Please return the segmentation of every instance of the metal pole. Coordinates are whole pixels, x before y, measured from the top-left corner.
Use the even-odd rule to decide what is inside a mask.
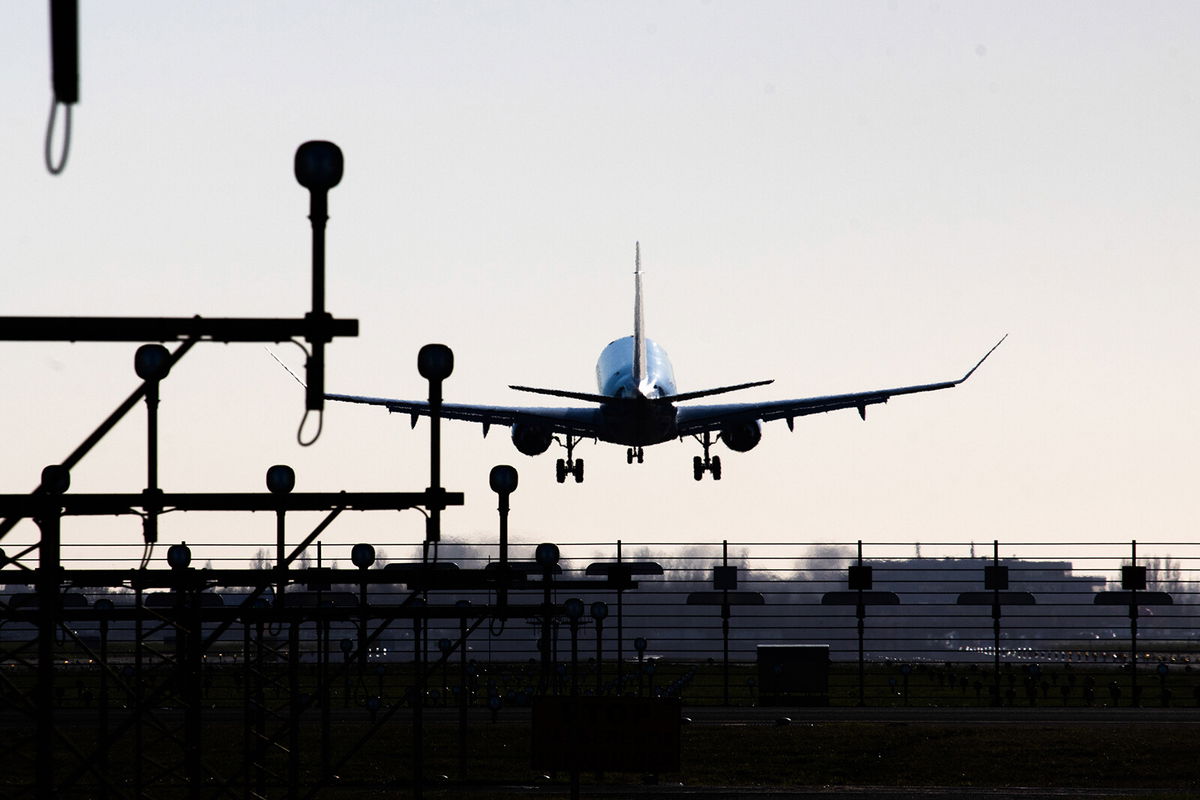
[[[413,617],[414,659],[413,723],[413,796],[419,800],[423,797],[423,707],[425,683],[422,640],[423,622],[422,616],[418,613]]]
[[[427,552],[429,542],[439,542],[441,530],[440,524],[441,510],[441,502],[438,493],[440,489],[441,426],[442,392],[442,380],[431,380],[429,382],[429,401],[431,425],[430,452],[430,489],[435,498],[429,508],[428,529],[425,548]]]
[[[616,618],[617,626],[617,673],[616,680],[617,692],[619,696],[624,694],[623,673],[624,669],[623,648],[623,588],[618,588],[616,592],[617,608]],[[617,563],[620,564],[622,560],[622,541],[617,539]]]
[[[289,628],[289,643],[288,666],[289,696],[287,788],[287,798],[294,800],[299,796],[300,748],[300,710],[301,706],[299,673],[300,661],[300,652],[299,621],[292,621]]]
[[[578,766],[579,748],[577,743],[580,724],[578,698],[579,694],[578,679],[578,619],[573,617],[570,620],[571,648],[571,698],[572,738],[571,749],[570,794],[571,800],[577,800],[580,796],[580,771]]]
[[[58,508],[52,508],[35,520],[41,531],[39,550],[39,567],[36,579],[39,609],[38,620],[38,661],[35,705],[38,711],[36,726],[36,795],[39,799],[55,797],[54,738],[55,727],[54,702],[54,644],[56,628],[60,615],[61,598],[59,590],[60,572],[61,517]]]
[[[500,492],[498,496],[499,500],[498,510],[499,514],[499,558],[501,581],[497,589],[497,605],[502,610],[507,609],[508,561],[508,519],[510,508],[508,492]]]
[[[109,774],[109,760],[108,756],[109,746],[108,735],[109,711],[108,652],[109,620],[103,617],[100,621],[100,659],[97,746],[100,774],[106,778],[100,782],[100,796],[102,800],[109,796],[109,786],[107,778]]]
[[[1001,628],[1000,622],[1001,612],[999,593],[999,588],[994,589],[992,614],[993,618],[994,652],[994,695],[993,704],[997,707],[1001,706],[1001,680],[1000,676],[1001,662],[1000,654]],[[999,566],[998,553],[998,540],[994,540],[994,566]]]
[[[541,641],[542,671],[542,694],[548,694],[552,678],[551,651],[552,646],[551,637],[552,612],[551,595],[552,568],[548,567],[543,570],[543,616]]]
[[[329,622],[326,608],[324,604],[318,607],[318,645],[320,649],[318,666],[319,678],[319,693],[321,720],[321,770],[322,780],[327,780],[331,773],[330,767],[331,759],[331,722],[329,664]]]
[[[256,672],[254,698],[253,728],[255,741],[261,743],[265,737],[265,698],[263,673],[264,667],[264,623],[260,617],[255,624],[255,668]],[[265,749],[259,744],[258,749],[259,755],[255,762],[255,784],[257,793],[261,797],[265,795],[265,785],[266,775],[264,766],[265,756]]]
[[[729,673],[729,640],[730,618],[730,605],[726,602],[721,605],[722,627],[723,653],[723,703],[726,707],[730,704],[729,693],[730,676]]]
[[[465,780],[467,775],[467,723],[468,717],[467,632],[466,610],[464,609],[459,621],[460,645],[460,686],[459,709],[459,770],[460,780]]]
[[[859,587],[857,597],[856,611],[857,623],[858,655],[858,683],[859,697],[858,706],[865,706],[865,662],[864,645],[865,623],[865,606],[863,598],[863,590]],[[862,568],[862,541],[858,540],[857,565]]]
[[[602,649],[603,629],[603,619],[595,619],[596,629],[596,695],[598,698],[601,694],[603,685],[602,681],[603,673]]]
[[[310,189],[310,218],[312,233],[312,311],[305,317],[316,325],[327,324],[330,320],[325,308],[325,232],[328,219],[328,190]],[[324,397],[324,346],[329,337],[328,330],[314,331],[309,340],[312,348],[311,369],[307,370],[306,408],[310,410],[321,410]]]
[[[140,584],[135,582],[135,606],[136,610],[134,646],[134,747],[135,751],[134,768],[134,797],[141,797],[143,785],[143,714],[144,702],[143,669],[144,664],[143,651],[144,616],[145,612],[143,590]]]
[[[1130,600],[1129,607],[1130,629],[1131,634],[1130,643],[1130,659],[1129,664],[1131,683],[1131,692],[1130,703],[1131,707],[1137,707],[1140,703],[1137,680],[1137,655],[1138,607],[1136,597],[1137,589],[1132,589],[1129,594]],[[1131,564],[1136,566],[1136,540],[1132,540],[1131,545]]]
[[[143,519],[144,540],[148,543],[156,543],[158,536],[158,514],[160,510],[158,499],[161,495],[157,480],[157,466],[158,410],[160,394],[160,382],[156,380],[148,380],[145,398],[147,409],[148,432],[147,439],[147,487],[145,491],[147,505]]]
[[[573,618],[570,622],[571,644],[571,696],[576,699],[579,693],[578,678],[578,621]]]
[[[243,617],[242,683],[243,694],[243,771],[245,778],[243,796],[248,800],[252,795],[253,788],[252,777],[253,767],[255,762],[254,749],[256,739],[253,722],[254,716],[252,694],[253,674],[251,656],[251,622]]]
[[[202,715],[203,691],[199,602],[195,592],[189,588],[184,590],[184,625],[177,629],[176,636],[183,640],[183,667],[185,707],[186,743],[186,770],[188,777],[190,795],[197,798],[201,796],[203,779],[202,753]]]
[[[278,571],[278,578],[275,590],[275,608],[282,608],[287,581],[286,573],[287,569],[287,559],[285,535],[285,509],[276,509],[276,567]]]
[[[729,644],[730,608],[728,600],[728,590],[723,590],[721,610],[722,622],[723,656],[723,703],[726,707],[730,704],[729,697]],[[723,540],[722,545],[723,550],[722,563],[723,567],[728,567],[728,545],[727,540]]]

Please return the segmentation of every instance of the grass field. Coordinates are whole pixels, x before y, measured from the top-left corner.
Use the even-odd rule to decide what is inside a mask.
[[[1190,714],[1200,676],[1173,666],[1162,678],[1149,668],[1140,679],[1144,709],[1119,722],[1104,713],[1115,706],[1129,710],[1129,671],[1103,665],[1014,667],[1001,673],[1003,722],[988,717],[992,673],[981,666],[872,664],[867,672],[864,696],[876,710],[942,709],[931,719],[845,718],[833,713],[858,703],[857,668],[835,663],[829,678],[830,712],[756,709],[756,673],[752,665],[735,665],[730,672],[731,707],[719,706],[725,678],[719,663],[660,663],[652,675],[642,674],[642,691],[682,684],[684,711],[707,709],[681,730],[680,772],[656,776],[660,787],[932,786],[969,788],[1025,786],[1089,788],[1093,790],[1154,789],[1163,797],[1200,797],[1200,713]],[[294,742],[287,732],[288,697],[283,673],[268,675],[263,687],[263,739],[242,725],[245,674],[234,665],[205,669],[200,751],[207,776],[199,796],[241,796],[260,781],[266,797],[284,797],[289,745],[298,746],[299,784],[323,798],[393,797],[410,795],[414,763],[412,715],[403,699],[412,679],[408,666],[400,664],[363,675],[352,673],[330,679],[330,722],[324,751],[317,703],[306,706]],[[565,773],[549,776],[531,767],[529,710],[513,700],[536,676],[526,663],[481,673],[465,733],[466,761],[460,763],[460,740],[453,670],[434,670],[421,737],[428,797],[512,797],[566,793]],[[133,795],[136,746],[132,729],[99,741],[97,669],[72,665],[60,670],[56,777],[65,797],[98,797],[102,769],[119,795]],[[32,796],[34,745],[32,719],[27,713],[33,677],[29,669],[7,666],[0,696],[0,798]],[[147,797],[185,796],[183,715],[178,699],[168,689],[142,724],[142,779]],[[609,773],[600,778],[582,774],[582,787],[644,787],[646,775]],[[128,719],[129,686],[110,686],[109,730]],[[305,701],[315,700],[316,676],[307,665],[298,683]],[[147,671],[145,692],[169,686],[172,671]],[[484,697],[493,689],[509,699],[494,715],[486,711]],[[1051,719],[1042,712],[1069,708],[1075,716],[1067,721]],[[595,687],[595,672],[579,676],[582,687]],[[256,750],[252,761],[263,769],[245,769],[247,751]],[[327,752],[331,778],[322,779],[323,752]],[[367,700],[380,698],[372,715]],[[1156,711],[1165,699],[1172,712]],[[1093,686],[1090,708],[1084,690]]]

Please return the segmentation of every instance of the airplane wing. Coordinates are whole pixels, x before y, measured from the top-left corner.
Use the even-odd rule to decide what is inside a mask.
[[[856,408],[864,420],[867,406],[887,402],[891,397],[952,388],[966,381],[1005,339],[1007,335],[998,342],[961,379],[918,385],[827,396],[765,402],[691,406],[679,406],[677,419],[679,436],[684,436],[719,430],[729,424],[757,420],[768,421],[786,419],[790,429],[795,417],[851,408]]]
[[[515,407],[446,403],[442,403],[442,418],[474,422],[483,425],[485,437],[491,425],[510,426],[517,423],[533,423],[544,426],[555,433],[566,434],[595,439],[601,422],[601,415],[598,408]],[[325,399],[333,401],[381,406],[393,413],[410,414],[414,427],[419,416],[430,416],[429,402],[327,393]]]

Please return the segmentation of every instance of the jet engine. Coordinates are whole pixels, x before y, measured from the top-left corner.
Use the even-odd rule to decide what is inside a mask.
[[[511,427],[511,436],[514,446],[522,453],[529,456],[535,456],[545,452],[553,441],[553,434],[549,429],[536,425],[518,423]]]
[[[720,435],[722,440],[728,448],[737,452],[745,452],[754,448],[761,439],[761,420],[753,420],[748,422],[735,425],[722,429]]]

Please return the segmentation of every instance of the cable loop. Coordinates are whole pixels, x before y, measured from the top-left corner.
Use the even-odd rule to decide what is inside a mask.
[[[303,432],[310,414],[312,410],[306,409],[297,432],[297,442],[302,447],[307,447],[313,445],[320,437],[323,427],[323,410],[317,411],[317,430],[310,440],[305,441],[303,437]]]
[[[59,175],[65,168],[70,148],[71,134],[72,108],[70,104],[61,104],[65,107],[64,118],[64,133],[59,163],[55,165],[52,152],[53,137],[57,115],[57,111],[60,104],[56,97],[52,97],[51,109],[46,132],[44,147],[45,164],[51,175]]]

